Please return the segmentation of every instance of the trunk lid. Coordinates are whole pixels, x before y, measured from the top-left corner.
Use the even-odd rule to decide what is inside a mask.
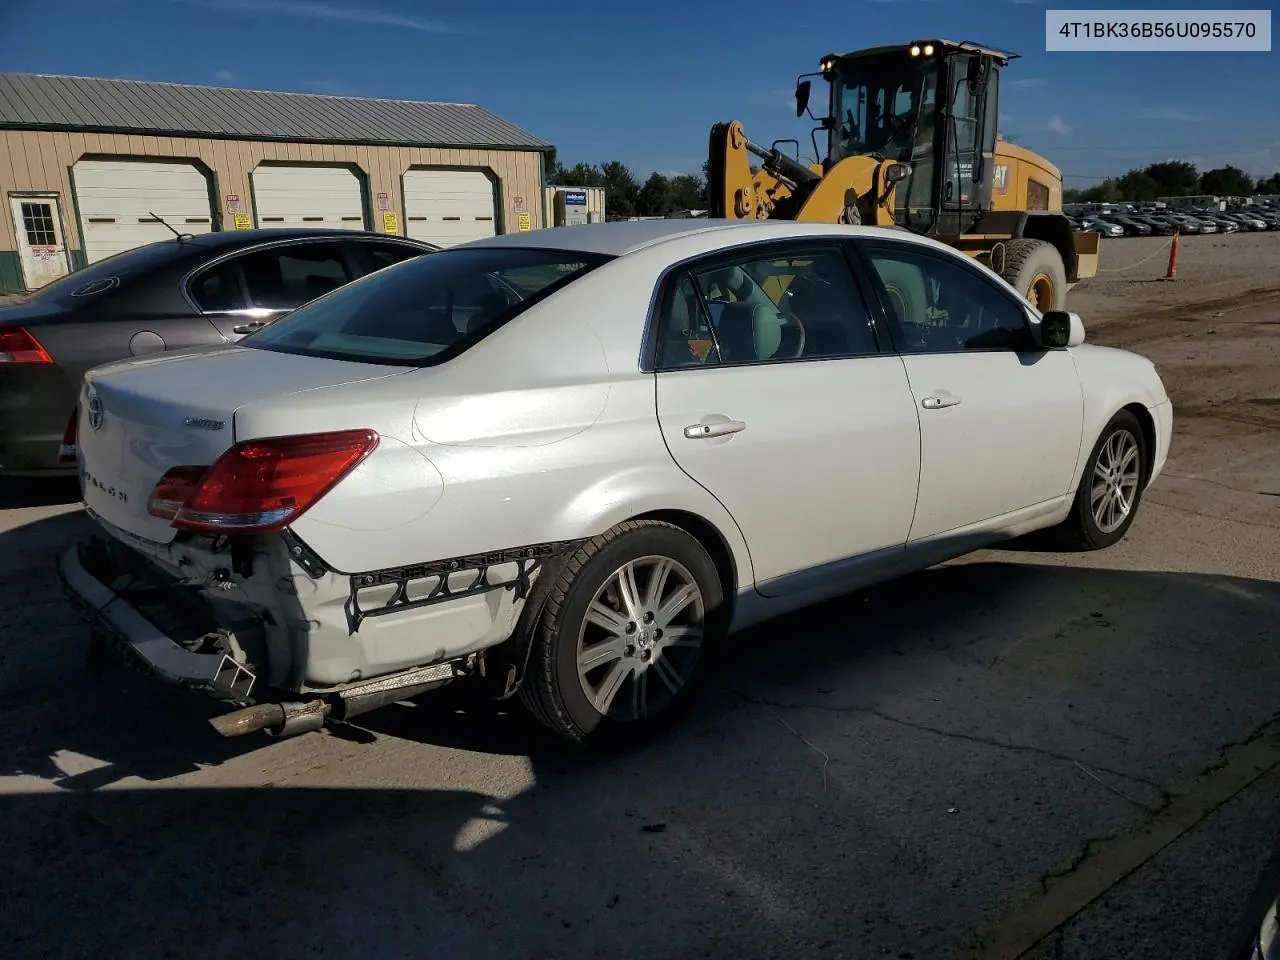
[[[400,375],[408,369],[287,354],[232,345],[227,347],[151,356],[104,365],[89,371],[79,391],[78,457],[85,505],[108,522],[138,537],[168,544],[177,533],[170,523],[147,512],[148,497],[161,477],[174,466],[207,466],[234,443],[234,414],[244,405],[309,390]]]

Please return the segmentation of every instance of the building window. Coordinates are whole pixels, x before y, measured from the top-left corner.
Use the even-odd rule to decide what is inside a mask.
[[[1027,210],[1049,210],[1049,188],[1033,180],[1028,180],[1027,195]]]
[[[52,205],[47,203],[32,203],[22,202],[21,209],[24,228],[29,246],[56,246],[57,244]]]

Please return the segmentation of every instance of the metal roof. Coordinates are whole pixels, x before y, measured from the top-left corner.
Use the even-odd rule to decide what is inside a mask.
[[[474,104],[380,99],[189,85],[176,83],[0,72],[0,128],[67,130],[259,140],[429,146],[545,149],[549,144]]]

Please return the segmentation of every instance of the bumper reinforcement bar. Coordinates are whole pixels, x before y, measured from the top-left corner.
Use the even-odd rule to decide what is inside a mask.
[[[200,653],[186,649],[160,630],[123,596],[92,574],[83,562],[80,546],[71,546],[59,556],[57,567],[66,592],[92,626],[125,661],[162,681],[224,700],[248,702],[257,677],[248,667],[223,653]]]

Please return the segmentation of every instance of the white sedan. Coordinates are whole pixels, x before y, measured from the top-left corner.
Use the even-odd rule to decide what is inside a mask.
[[[716,648],[742,627],[1028,532],[1050,527],[1076,548],[1102,548],[1122,538],[1169,451],[1172,406],[1152,363],[1132,353],[1086,344],[1078,315],[1038,312],[988,268],[947,246],[897,230],[794,223],[672,220],[567,227],[484,239],[387,268],[322,298],[236,344],[203,353],[154,355],[91,370],[83,383],[78,438],[84,500],[99,533],[59,559],[64,582],[92,620],[95,649],[115,651],[164,680],[237,706],[212,721],[222,733],[299,733],[468,676],[500,698],[518,694],[537,718],[573,741],[652,730],[688,703]]]

